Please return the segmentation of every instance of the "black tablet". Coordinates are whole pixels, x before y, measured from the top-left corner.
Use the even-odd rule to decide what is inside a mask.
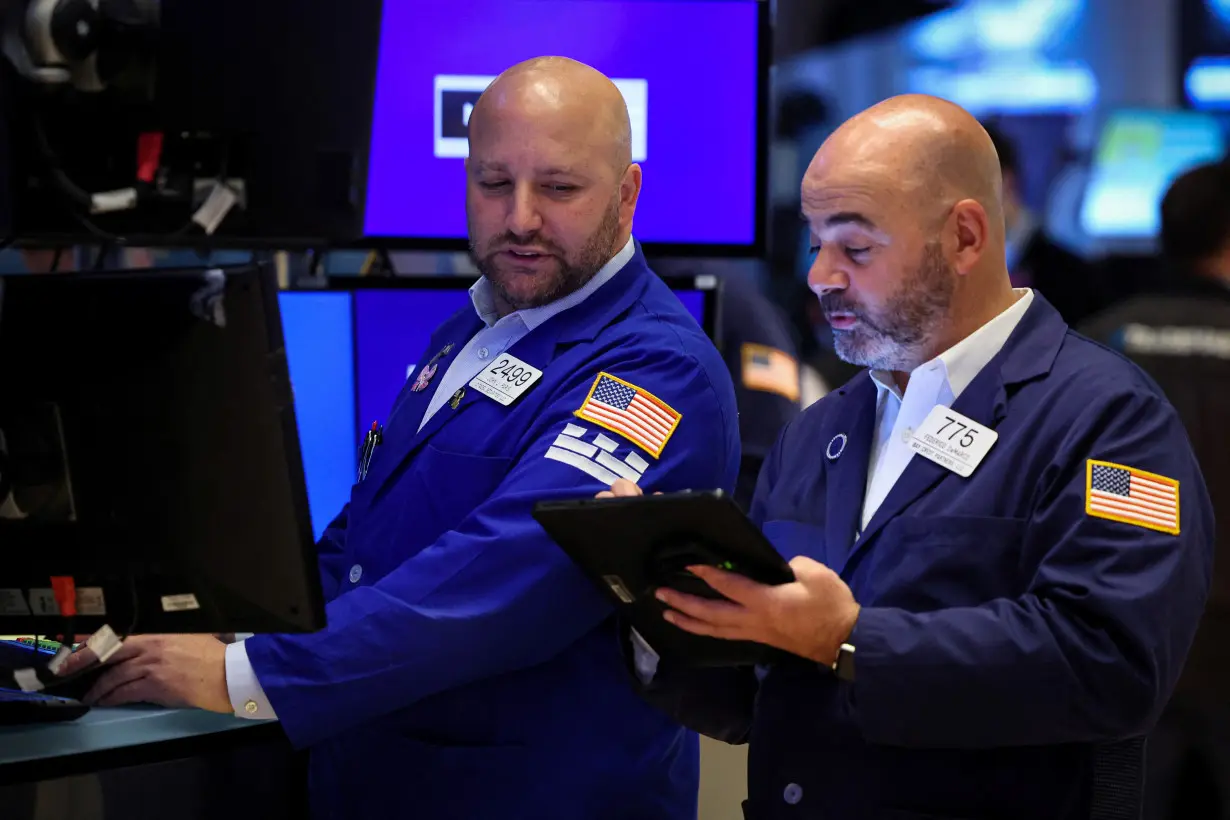
[[[668,587],[703,597],[722,597],[685,567],[698,564],[717,566],[768,585],[787,583],[795,579],[788,564],[728,494],[721,491],[687,492],[626,498],[555,501],[537,503],[533,515],[549,535],[616,605],[620,613],[662,658],[676,664],[692,666],[725,666],[766,663],[779,656],[778,651],[757,643],[723,640],[689,634],[663,620],[664,605],[653,596],[658,587]]]

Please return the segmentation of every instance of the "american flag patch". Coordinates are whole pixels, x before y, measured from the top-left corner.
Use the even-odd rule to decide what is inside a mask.
[[[640,447],[655,458],[659,457],[683,416],[652,394],[636,386],[603,372],[598,375],[586,400],[574,415],[620,435]]]
[[[744,386],[750,390],[774,393],[782,396],[793,402],[798,401],[800,393],[799,368],[796,360],[781,350],[760,344],[745,343],[742,347],[742,377]]]
[[[1089,460],[1087,467],[1086,511],[1089,515],[1135,525],[1172,534],[1179,534],[1179,481],[1114,463]]]

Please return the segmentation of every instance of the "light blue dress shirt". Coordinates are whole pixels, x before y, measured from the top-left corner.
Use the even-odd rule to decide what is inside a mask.
[[[487,278],[481,278],[469,289],[473,306],[485,325],[466,345],[444,373],[420,424],[419,429],[450,399],[457,389],[471,381],[491,359],[501,354],[534,329],[552,317],[583,302],[623,269],[635,254],[635,243],[630,237],[620,251],[581,288],[565,297],[540,307],[521,310],[500,318],[496,310],[494,290]],[[250,663],[244,641],[239,640],[226,646],[225,667],[228,692],[234,713],[240,717],[254,719],[276,719],[276,715]]]
[[[485,277],[479,279],[469,290],[473,306],[485,325],[464,347],[443,375],[420,424],[420,430],[454,394],[458,389],[467,384],[493,359],[502,354],[531,331],[552,317],[581,303],[619,272],[635,254],[634,242],[630,238],[623,248],[581,288],[563,298],[540,307],[520,310],[500,318],[496,310],[494,288]]]

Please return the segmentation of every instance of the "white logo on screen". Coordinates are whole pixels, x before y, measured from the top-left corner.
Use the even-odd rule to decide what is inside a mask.
[[[495,76],[469,75],[436,75],[434,79],[434,155],[438,158],[464,158],[468,156],[468,142],[465,131],[477,97],[494,80]],[[613,79],[612,81],[621,92],[628,108],[632,133],[632,161],[641,163],[647,159],[648,97],[648,82],[643,79]]]

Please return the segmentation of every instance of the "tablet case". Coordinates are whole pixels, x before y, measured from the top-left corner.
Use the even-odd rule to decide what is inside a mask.
[[[532,513],[548,534],[616,606],[620,615],[631,624],[662,659],[673,664],[692,666],[736,666],[768,663],[782,656],[780,651],[758,643],[726,640],[694,635],[670,624],[662,618],[666,607],[653,596],[657,588],[668,587],[701,597],[722,597],[685,567],[704,563],[744,575],[763,584],[791,583],[795,578],[787,562],[740,509],[731,496],[721,491],[687,492],[626,498],[549,501],[538,503]]]

